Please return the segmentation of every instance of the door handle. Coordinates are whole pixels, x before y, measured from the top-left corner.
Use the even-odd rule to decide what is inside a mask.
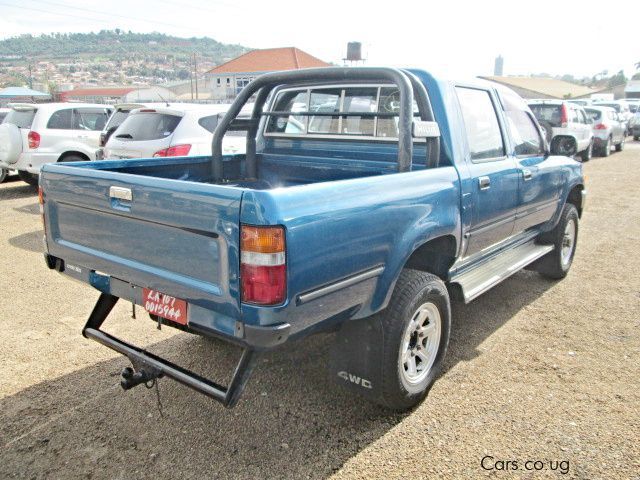
[[[522,172],[523,178],[526,182],[527,181],[532,179],[532,174],[531,170],[527,169],[523,169]]]
[[[480,191],[481,190],[486,190],[490,188],[490,177],[486,176],[483,176],[478,178]]]

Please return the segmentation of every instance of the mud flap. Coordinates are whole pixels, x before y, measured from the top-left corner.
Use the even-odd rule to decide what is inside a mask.
[[[379,402],[382,396],[384,331],[380,316],[375,315],[365,319],[345,321],[342,325],[331,348],[330,361],[330,373],[332,380],[346,388],[375,402]]]

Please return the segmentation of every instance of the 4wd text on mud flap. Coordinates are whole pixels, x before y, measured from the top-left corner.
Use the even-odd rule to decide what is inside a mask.
[[[349,381],[357,385],[359,385],[365,388],[372,389],[372,382],[350,373],[343,371],[338,372],[338,376],[346,381]]]

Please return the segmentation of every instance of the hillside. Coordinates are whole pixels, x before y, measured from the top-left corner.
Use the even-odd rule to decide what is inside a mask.
[[[38,36],[26,35],[0,40],[0,85],[27,83],[31,64],[33,80],[39,83],[155,83],[188,78],[192,69],[193,53],[197,55],[198,71],[202,72],[247,51],[246,47],[221,43],[211,38],[181,38],[159,33],[142,33],[124,32],[117,29],[112,31],[103,30],[97,33],[57,33]]]

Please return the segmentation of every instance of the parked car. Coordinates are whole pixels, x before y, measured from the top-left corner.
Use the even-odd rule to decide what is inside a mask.
[[[4,181],[7,177],[9,173],[9,170],[5,168],[0,168],[0,183],[4,182]],[[2,123],[7,114],[8,114],[9,110],[8,108],[0,108],[0,124]]]
[[[161,156],[194,156],[211,154],[211,144],[212,134],[220,117],[229,107],[229,105],[217,104],[208,105],[196,104],[172,104],[133,110],[111,136],[104,147],[104,159],[145,158]],[[224,146],[225,153],[244,153],[244,132],[233,132],[225,139]]]
[[[99,137],[99,148],[96,153],[96,160],[104,159],[104,148],[110,137],[115,131],[124,121],[133,110],[143,108],[153,108],[157,106],[163,106],[168,105],[165,103],[125,103],[113,105],[113,111]]]
[[[480,80],[463,83],[442,81],[421,70],[331,67],[264,74],[244,88],[214,131],[212,156],[88,162],[67,166],[48,164],[43,169],[40,194],[46,237],[46,265],[102,292],[82,334],[129,357],[134,367],[122,370],[121,385],[126,390],[161,376],[172,378],[230,407],[236,404],[261,352],[325,329],[337,331],[330,361],[334,380],[387,407],[404,411],[422,400],[442,368],[452,326],[448,284],[468,302],[526,266],[556,280],[566,276],[573,260],[586,193],[581,164],[570,157],[551,155],[532,112],[517,94],[505,87]],[[119,298],[143,306],[156,322],[236,344],[244,350],[228,387],[221,386],[99,329]],[[256,102],[246,136],[246,155],[223,155],[223,140],[244,106],[256,94]],[[316,106],[333,102],[332,113]]]
[[[545,132],[546,138],[553,149],[566,155],[571,155],[574,151],[585,161],[590,160],[592,156],[594,135],[591,123],[582,107],[572,102],[560,100],[543,100],[541,101],[530,101],[529,106]]]
[[[629,106],[627,102],[623,100],[613,100],[611,101],[604,101],[594,102],[593,106],[601,106],[614,108],[616,112],[620,115],[620,121],[624,122],[625,128],[625,135],[628,135],[630,133],[629,128],[629,122],[633,115],[630,110]]]
[[[631,119],[629,123],[629,126],[630,134],[633,135],[633,139],[637,141],[640,140],[640,110],[639,108]]]
[[[593,121],[594,147],[597,152],[602,156],[609,156],[613,145],[617,151],[622,151],[624,147],[626,136],[626,128],[624,122],[620,121],[619,115],[612,107],[587,107],[585,110],[589,118]]]
[[[626,101],[629,107],[631,113],[633,114],[637,113],[640,107],[640,99],[626,99]]]
[[[11,105],[11,110],[0,127],[0,168],[15,169],[22,180],[32,185],[37,185],[39,172],[43,164],[53,162],[70,162],[88,160],[94,160],[100,133],[112,111],[111,107],[99,104],[67,103],[58,103],[38,104],[18,103]]]

